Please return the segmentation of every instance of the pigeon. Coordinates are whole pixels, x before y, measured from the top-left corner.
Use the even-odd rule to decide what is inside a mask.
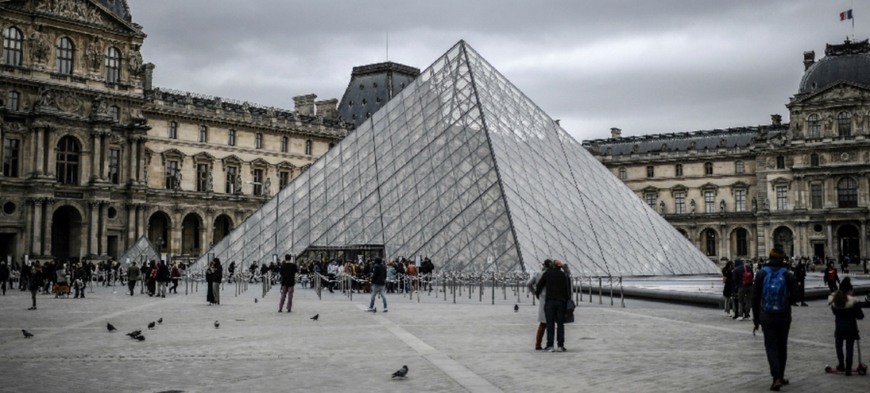
[[[319,319],[319,314],[317,314],[309,319],[316,321]]]
[[[126,335],[132,338],[136,338],[136,337],[141,335],[141,330],[136,330],[134,331],[126,334]]]
[[[156,323],[152,321],[148,325],[148,329],[153,329],[155,327]]]
[[[515,312],[518,312],[519,308],[518,304],[515,304],[514,309]]]
[[[219,321],[216,320],[214,323],[214,326],[216,329],[219,328],[220,324]]]
[[[111,323],[107,323],[107,329],[109,332],[113,332],[117,330]]]
[[[25,338],[30,338],[34,336],[33,334],[23,329],[22,328],[22,332]]]
[[[141,342],[141,341],[145,341],[145,336],[141,335],[139,335],[134,337],[135,339]]]
[[[258,299],[256,298],[254,298],[254,302],[257,303],[258,303]]]
[[[163,320],[163,319],[161,316],[157,321],[158,324],[162,324]]]
[[[406,376],[408,372],[408,367],[404,364],[401,369],[398,370],[392,374],[392,379],[396,379],[396,378],[400,379],[404,379]]]

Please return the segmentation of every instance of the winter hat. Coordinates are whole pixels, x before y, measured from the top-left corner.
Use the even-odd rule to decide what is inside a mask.
[[[853,287],[851,283],[850,277],[846,277],[844,278],[843,278],[840,284],[840,288],[839,288],[842,292],[847,293],[853,289]]]
[[[783,246],[779,244],[775,244],[769,255],[770,258],[780,259],[780,260],[785,258],[785,252],[784,254]]]

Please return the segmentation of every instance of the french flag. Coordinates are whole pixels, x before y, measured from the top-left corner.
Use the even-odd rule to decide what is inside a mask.
[[[840,19],[840,21],[843,21],[849,19],[853,19],[852,9],[849,9],[849,10],[839,13]]]

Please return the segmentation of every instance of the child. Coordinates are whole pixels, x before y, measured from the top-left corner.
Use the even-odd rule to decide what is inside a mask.
[[[853,348],[855,340],[860,340],[857,324],[857,319],[863,319],[864,315],[856,300],[852,295],[852,285],[849,277],[844,277],[840,283],[839,289],[829,296],[829,304],[835,317],[835,335],[836,351],[838,360],[837,371],[845,371],[845,376],[852,376]],[[845,340],[846,361],[844,366],[843,357],[843,346]]]

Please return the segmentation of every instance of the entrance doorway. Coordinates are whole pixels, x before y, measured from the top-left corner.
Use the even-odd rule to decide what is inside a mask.
[[[781,245],[788,256],[794,256],[793,232],[787,227],[783,226],[775,229],[773,233],[773,239],[774,245],[778,244]]]
[[[169,232],[171,221],[168,215],[163,212],[157,212],[149,218],[148,231],[148,240],[158,247],[160,253],[164,253],[171,249]]]
[[[839,243],[839,256],[842,260],[843,257],[848,256],[854,261],[860,256],[860,232],[855,226],[846,224],[848,225],[842,225],[837,231],[837,235]]]
[[[813,245],[814,257],[817,257],[824,261],[826,259],[825,250],[825,244],[823,243],[814,243]]]
[[[17,244],[17,234],[13,233],[0,233],[0,259],[5,261],[7,256],[11,256],[13,261],[16,261],[16,256],[19,254],[16,248]]]
[[[76,262],[80,260],[82,251],[82,218],[78,210],[71,206],[62,206],[55,211],[52,216],[51,243],[51,253],[58,261],[67,261]]]

